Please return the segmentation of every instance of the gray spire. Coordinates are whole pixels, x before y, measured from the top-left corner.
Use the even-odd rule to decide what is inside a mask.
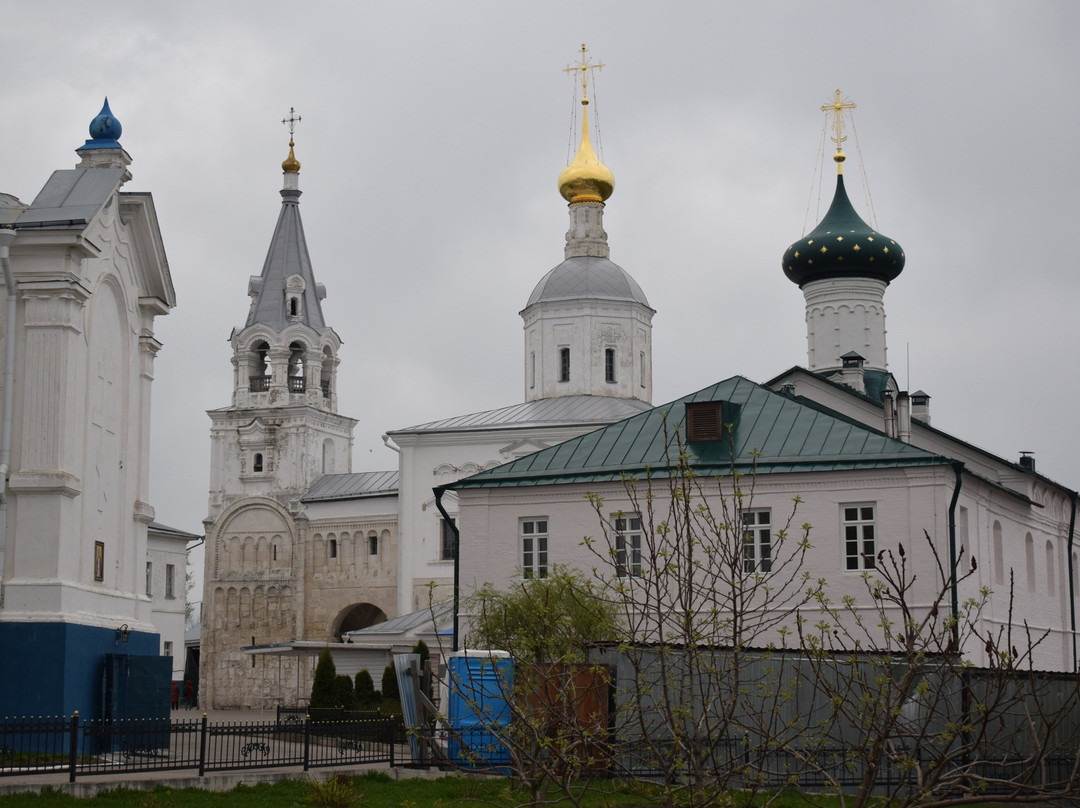
[[[246,325],[265,324],[279,332],[291,324],[301,322],[321,334],[327,330],[319,300],[325,298],[325,287],[315,281],[299,209],[299,198],[302,192],[298,188],[299,162],[294,158],[290,142],[290,155],[284,164],[284,187],[281,192],[282,206],[261,275],[250,279],[249,288],[252,302]]]

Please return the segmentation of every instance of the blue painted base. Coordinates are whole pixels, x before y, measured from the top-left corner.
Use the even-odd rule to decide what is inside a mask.
[[[0,716],[70,716],[75,710],[85,719],[101,719],[103,663],[106,654],[159,655],[159,634],[131,631],[128,642],[118,642],[115,629],[60,623],[0,623]]]

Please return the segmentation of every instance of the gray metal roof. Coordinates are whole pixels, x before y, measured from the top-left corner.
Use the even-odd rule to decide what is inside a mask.
[[[640,400],[603,396],[575,395],[542,399],[497,409],[458,416],[389,432],[390,436],[399,433],[472,431],[529,427],[554,427],[564,425],[590,424],[603,425],[624,419],[652,408],[649,403]]]
[[[53,173],[30,206],[18,219],[15,225],[17,229],[36,228],[85,227],[109,200],[123,178],[124,168],[92,168],[85,169],[58,170]]]
[[[399,471],[393,470],[358,473],[325,475],[315,482],[300,501],[305,502],[326,501],[344,499],[352,499],[396,495],[399,487]]]
[[[591,256],[576,256],[567,259],[547,273],[535,287],[525,307],[544,301],[590,298],[633,301],[649,307],[648,301],[639,285],[627,272],[607,258]]]
[[[153,521],[148,526],[149,531],[157,534],[166,535],[175,538],[182,538],[186,540],[196,540],[204,538],[202,534],[195,534],[184,531]]]
[[[260,278],[253,278],[252,289],[254,299],[246,325],[265,324],[277,331],[282,331],[291,322],[286,314],[285,280],[292,275],[300,275],[305,283],[301,321],[321,334],[327,330],[320,304],[320,292],[325,292],[315,280],[299,210],[299,190],[282,190],[282,206]]]
[[[440,629],[452,624],[453,606],[453,601],[446,601],[428,608],[407,614],[361,629],[345,633],[341,636],[350,638],[354,641],[361,641],[365,638],[379,635],[398,634],[404,634],[415,629]]]

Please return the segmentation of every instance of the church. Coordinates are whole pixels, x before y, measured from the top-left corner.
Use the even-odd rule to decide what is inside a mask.
[[[1009,626],[1026,626],[1034,670],[1077,671],[1076,606],[1078,560],[1075,545],[1077,493],[1037,473],[1032,457],[1001,458],[931,426],[928,394],[900,390],[886,363],[884,293],[903,271],[906,256],[898,243],[867,225],[853,208],[844,186],[843,109],[839,91],[834,106],[837,177],[833,203],[820,223],[783,253],[782,272],[804,293],[809,364],[788,370],[761,384],[737,375],[602,429],[442,487],[458,498],[460,533],[459,574],[462,593],[481,585],[547,576],[555,564],[580,569],[626,588],[671,547],[653,538],[670,530],[684,543],[694,536],[705,554],[711,540],[734,547],[729,557],[749,585],[795,558],[812,581],[823,581],[832,604],[849,604],[845,618],[865,620],[864,647],[883,647],[875,603],[864,579],[904,546],[913,580],[908,596],[917,613],[927,613],[939,593],[947,592],[952,616],[970,609],[960,641],[966,659],[984,666]],[[694,508],[707,501],[722,525],[679,527],[681,459],[703,487],[690,497]],[[772,631],[744,639],[752,646],[782,645],[796,628],[778,607]],[[802,607],[808,624],[835,619],[810,602]],[[810,525],[805,555],[793,537],[802,524]],[[796,498],[799,503],[794,523],[788,522]]]
[[[131,178],[131,156],[118,142],[123,130],[106,102],[90,125],[91,138],[75,150],[80,160],[74,169],[55,170],[30,205],[0,193],[0,266],[3,272],[2,426],[0,430],[0,648],[0,715],[102,715],[102,669],[106,659],[149,660],[154,671],[174,670],[165,653],[183,649],[184,548],[192,535],[156,524],[148,493],[150,408],[155,357],[162,346],[154,335],[154,321],[175,306],[175,295],[151,194],[124,189]],[[174,589],[165,590],[170,573]]]
[[[691,448],[699,472],[756,471],[753,538],[746,564],[770,563],[783,504],[798,496],[816,533],[808,568],[829,578],[839,596],[856,596],[877,551],[901,542],[913,547],[927,531],[947,562],[961,552],[980,558],[979,573],[951,592],[955,601],[984,588],[1003,590],[1013,573],[1026,587],[1022,618],[1048,632],[1037,663],[1050,670],[1072,670],[1075,666],[1073,533],[1077,494],[1038,474],[1031,459],[1005,460],[931,427],[928,394],[901,390],[886,361],[884,294],[905,268],[901,245],[868,226],[855,211],[843,186],[843,101],[835,107],[837,183],[833,205],[818,226],[784,253],[782,271],[805,295],[808,361],[761,383],[735,376],[658,408],[652,405],[652,318],[655,313],[639,283],[612,259],[602,219],[615,181],[590,144],[587,63],[582,55],[581,142],[557,183],[570,215],[563,261],[541,277],[522,309],[524,402],[391,430],[383,438],[399,455],[398,469],[357,474],[350,469],[354,420],[337,412],[336,387],[342,343],[321,313],[326,290],[314,277],[299,215],[299,165],[291,137],[283,171],[282,208],[260,276],[250,278],[248,320],[232,334],[233,394],[231,406],[210,412],[212,453],[202,636],[201,704],[209,709],[306,703],[318,651],[330,644],[339,673],[352,675],[363,666],[377,676],[390,651],[409,651],[421,615],[434,603],[445,622],[426,630],[449,632],[448,601],[481,585],[544,575],[555,564],[593,568],[581,541],[600,527],[584,495],[598,492],[611,503],[604,521],[619,545],[610,561],[613,575],[640,561],[645,519],[625,498],[622,476],[658,467],[679,439]],[[998,596],[983,613],[988,625],[1003,625],[1010,607]],[[687,433],[689,420],[714,426],[714,433]],[[467,643],[467,615],[462,615],[463,634],[452,641]]]

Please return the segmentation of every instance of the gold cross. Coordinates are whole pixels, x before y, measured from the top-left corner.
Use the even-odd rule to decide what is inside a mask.
[[[586,45],[583,43],[581,47],[581,66],[568,66],[563,70],[569,74],[575,71],[581,71],[582,79],[582,101],[587,104],[587,71],[594,69],[600,70],[604,67],[603,62],[591,65],[587,63],[586,54]]]
[[[295,114],[295,109],[291,106],[288,116],[281,121],[282,124],[287,125],[290,133],[290,141],[294,133],[296,123],[299,123],[302,119],[300,116]]]
[[[836,89],[833,103],[821,106],[821,110],[828,115],[831,112],[834,116],[834,136],[831,138],[836,145],[837,149],[837,155],[842,154],[841,144],[846,140],[846,136],[842,134],[844,129],[843,110],[848,109],[854,109],[857,105],[852,102],[843,100],[841,91]]]

